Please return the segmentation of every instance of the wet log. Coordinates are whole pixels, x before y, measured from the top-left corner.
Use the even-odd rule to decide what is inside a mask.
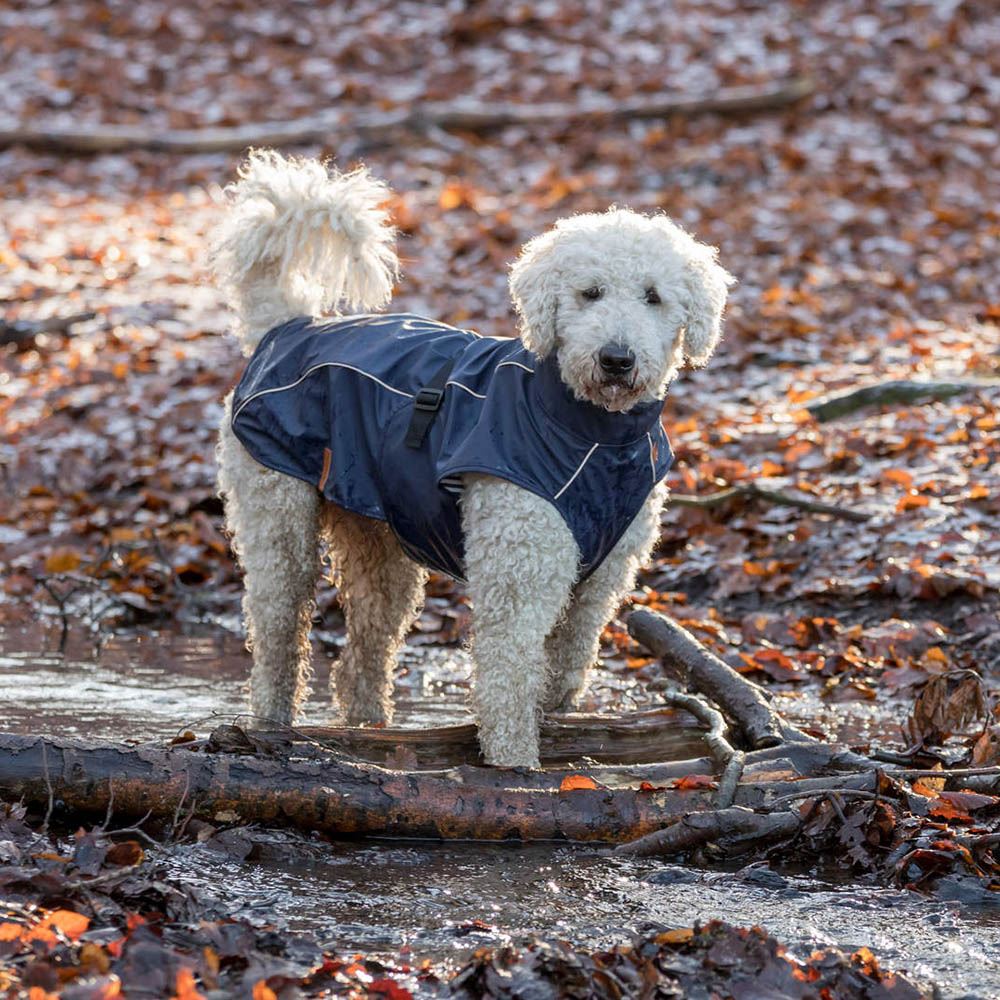
[[[571,104],[559,103],[519,104],[500,102],[483,103],[467,99],[349,115],[326,113],[297,120],[251,123],[238,126],[183,130],[158,130],[145,125],[94,125],[74,127],[50,127],[24,126],[0,130],[0,149],[15,145],[67,153],[111,153],[141,149],[171,153],[204,153],[242,150],[254,146],[288,146],[309,143],[329,143],[339,134],[381,135],[401,129],[427,132],[437,129],[483,132],[510,125],[529,126],[566,123],[581,119],[615,120],[708,114],[743,115],[790,106],[813,93],[815,84],[808,78],[794,77],[771,85],[727,88],[705,96],[643,95],[630,100],[593,100]]]
[[[578,713],[552,714],[543,720],[540,731],[540,760],[545,769],[559,768],[584,758],[607,765],[626,765],[668,760],[682,760],[703,752],[702,731],[697,720],[685,711],[672,707],[663,707],[614,716]],[[481,763],[476,727],[471,724],[436,726],[417,729],[388,727],[383,729],[305,726],[287,731],[290,737],[300,742],[309,738],[333,749],[360,756],[368,761],[394,767],[440,769],[463,764],[477,765]]]
[[[301,760],[189,749],[185,744],[169,747],[147,744],[138,747],[64,739],[0,735],[0,797],[10,801],[22,800],[41,808],[102,815],[111,809],[118,820],[149,817],[171,822],[184,815],[214,823],[263,823],[341,836],[372,835],[482,840],[617,842],[636,839],[710,805],[710,794],[700,790],[583,787],[567,790],[518,787],[518,771],[506,771],[509,783],[503,790],[471,784],[471,767],[454,776],[393,770],[347,760],[327,750]]]
[[[685,678],[691,686],[717,704],[742,730],[750,746],[755,749],[776,746],[787,740],[809,741],[811,737],[785,722],[771,707],[762,690],[735,671],[701,644],[684,628],[666,616],[644,609],[638,609],[629,616],[627,626],[630,635]]]
[[[48,814],[114,815],[116,822],[154,819],[175,829],[194,818],[209,823],[286,826],[338,836],[382,836],[480,840],[563,841],[619,844],[636,841],[681,823],[687,824],[649,844],[685,843],[697,831],[724,831],[723,840],[745,842],[785,835],[787,822],[746,819],[748,809],[755,815],[790,811],[789,801],[837,793],[872,796],[876,784],[875,763],[858,772],[856,756],[838,746],[798,743],[746,753],[731,799],[743,810],[735,813],[721,808],[712,783],[670,780],[711,773],[712,761],[704,758],[643,766],[590,766],[571,771],[523,771],[464,765],[441,771],[396,770],[344,757],[309,738],[220,726],[208,739],[165,745],[150,743],[137,746],[0,734],[0,800],[27,802]],[[726,814],[714,820],[691,821],[697,813]]]

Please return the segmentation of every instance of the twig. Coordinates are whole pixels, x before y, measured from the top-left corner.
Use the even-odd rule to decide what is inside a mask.
[[[769,801],[768,805],[773,806],[792,801],[807,798],[829,797],[835,795],[846,797],[860,798],[874,800],[880,797],[878,793],[858,789],[840,788],[823,788],[819,789],[806,789],[785,795],[779,796]]]
[[[48,832],[49,822],[54,809],[54,792],[49,771],[46,748],[43,742],[42,749],[42,755],[44,774],[44,779],[47,790],[47,807],[41,828],[42,833]]]
[[[346,116],[336,113],[325,113],[296,120],[255,123],[240,126],[186,130],[157,130],[146,125],[95,125],[64,128],[24,127],[0,130],[0,149],[14,145],[73,153],[106,153],[142,149],[174,153],[202,153],[241,150],[253,146],[285,146],[328,142],[346,133],[371,135],[401,129],[420,131],[443,129],[483,132],[510,125],[529,126],[564,123],[585,118],[612,120],[692,116],[709,113],[732,115],[747,114],[789,106],[814,93],[814,83],[806,77],[793,77],[770,86],[725,88],[710,96],[693,98],[674,95],[645,96],[623,101],[593,100],[574,104],[544,103],[538,104],[486,103],[465,99],[448,102],[433,102],[411,107]]]
[[[725,808],[731,806],[734,802],[743,773],[746,757],[742,751],[734,751],[720,778],[715,798],[715,804],[717,808]]]
[[[170,834],[171,840],[176,840],[177,836],[178,824],[181,810],[189,793],[190,787],[190,772],[185,772],[185,787],[174,811],[171,823],[171,830]]]
[[[695,695],[678,692],[665,692],[663,698],[667,704],[684,709],[708,727],[702,735],[713,759],[720,768],[726,768],[735,751],[726,737],[728,727],[722,714],[703,699]]]
[[[113,777],[109,776],[108,780],[109,796],[108,804],[104,820],[100,829],[105,832],[108,830],[113,813],[114,801],[114,794]]]
[[[775,490],[766,489],[752,482],[744,484],[737,484],[715,493],[702,496],[682,494],[671,494],[668,500],[669,504],[698,508],[714,508],[736,497],[743,497],[762,500],[781,506],[788,506],[814,513],[823,514],[860,523],[870,519],[871,514],[853,509],[811,500]]]
[[[975,389],[1000,387],[1000,379],[964,379],[945,381],[891,380],[860,387],[843,393],[825,397],[807,404],[806,408],[818,422],[826,422],[851,414],[861,409],[874,405],[922,403],[943,400]]]
[[[983,767],[944,769],[915,769],[909,768],[888,770],[887,773],[895,777],[917,778],[922,777],[938,777],[943,778],[988,775],[1000,775],[1000,766],[987,766]]]

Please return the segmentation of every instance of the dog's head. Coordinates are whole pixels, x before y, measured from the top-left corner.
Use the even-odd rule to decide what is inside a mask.
[[[709,359],[720,336],[722,314],[732,277],[717,263],[715,249],[700,243],[663,215],[647,216],[614,207],[605,213],[584,214],[559,221],[552,230],[528,242],[512,268],[509,287],[521,322],[520,333],[525,346],[541,358],[555,352],[562,379],[578,397],[617,413],[662,396],[680,365],[700,366]]]

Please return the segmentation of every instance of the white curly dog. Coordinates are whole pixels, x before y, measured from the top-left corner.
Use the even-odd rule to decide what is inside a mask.
[[[291,724],[304,704],[311,668],[310,627],[325,546],[346,618],[347,640],[331,682],[342,716],[350,725],[391,722],[395,657],[422,604],[427,570],[409,557],[389,524],[328,502],[316,485],[258,463],[233,431],[230,393],[218,446],[219,480],[233,545],[245,574],[244,612],[252,655],[251,712],[261,719]],[[487,764],[539,767],[539,723],[542,711],[571,706],[598,656],[599,639],[657,540],[665,489],[651,482],[638,513],[597,567],[581,579],[579,546],[565,519],[549,499],[497,476],[469,473],[462,477],[460,511],[467,581],[473,609],[474,698],[480,745]],[[520,322],[520,345],[541,362],[552,358],[569,397],[613,420],[659,400],[681,366],[705,364],[717,344],[730,277],[716,261],[716,250],[700,243],[664,216],[616,209],[564,219],[525,246],[510,272],[510,290]],[[215,271],[237,310],[243,352],[250,356],[269,332],[297,317],[377,311],[388,302],[398,272],[384,186],[362,169],[342,175],[317,161],[287,159],[272,151],[257,151],[242,166],[239,181],[227,189],[230,205],[212,248]]]

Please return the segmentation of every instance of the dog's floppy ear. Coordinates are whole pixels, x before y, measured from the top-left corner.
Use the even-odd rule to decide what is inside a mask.
[[[522,249],[520,256],[512,266],[509,278],[510,293],[520,321],[519,326],[520,337],[527,348],[540,358],[544,357],[555,347],[557,300],[560,276],[552,267],[553,249],[557,234],[551,231],[531,240]]]
[[[696,249],[686,262],[683,282],[687,315],[683,339],[683,350],[686,363],[693,367],[705,364],[714,351],[721,334],[722,318],[729,287],[736,280],[716,262],[716,249],[702,244],[695,244]]]

